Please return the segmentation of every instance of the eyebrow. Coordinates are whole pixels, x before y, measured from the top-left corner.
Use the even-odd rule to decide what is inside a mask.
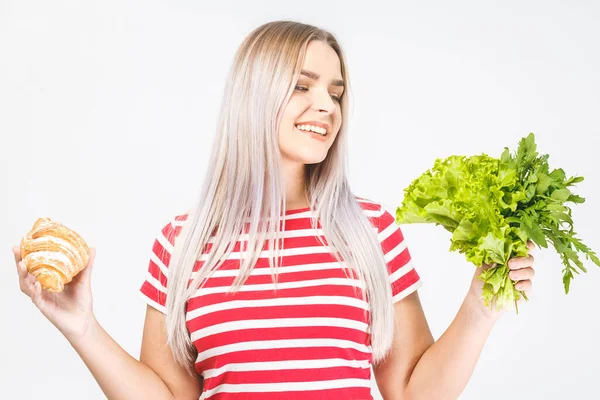
[[[301,70],[300,74],[306,76],[309,78],[313,80],[318,80],[320,77],[320,75],[314,72],[307,70]],[[330,82],[333,86],[337,86],[344,87],[344,80],[334,79]]]

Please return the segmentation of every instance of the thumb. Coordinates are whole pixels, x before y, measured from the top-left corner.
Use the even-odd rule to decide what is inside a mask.
[[[483,263],[481,265],[476,267],[476,270],[479,272],[485,271],[491,268],[493,268],[497,266],[497,264],[498,263],[494,262],[489,263],[491,264]]]
[[[474,280],[477,280],[480,275],[484,272],[488,270],[497,266],[497,262],[491,262],[490,264],[482,263],[482,265],[477,267],[476,268],[473,277]]]
[[[88,263],[86,266],[75,278],[79,278],[79,280],[81,280],[85,282],[90,282],[91,276],[92,268],[94,264],[96,252],[96,248],[90,247],[89,250],[89,258]]]

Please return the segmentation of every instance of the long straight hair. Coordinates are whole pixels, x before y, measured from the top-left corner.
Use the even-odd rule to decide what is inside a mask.
[[[305,59],[307,45],[314,40],[322,41],[335,50],[340,60],[342,77],[348,89],[349,81],[344,55],[335,35],[314,26],[292,21],[274,21],[258,27],[247,36],[237,50],[227,81],[220,111],[216,135],[206,173],[196,205],[189,210],[181,231],[176,239],[168,271],[166,328],[168,341],[176,362],[193,374],[196,353],[186,325],[187,302],[204,283],[206,278],[228,258],[237,240],[247,236],[240,251],[240,270],[230,290],[237,291],[247,279],[259,257],[265,240],[269,239],[269,263],[273,280],[277,281],[278,255],[282,248],[281,232],[285,229],[286,191],[280,166],[281,156],[278,145],[278,133],[282,114],[293,92]],[[314,229],[319,219],[328,246],[347,274],[360,278],[363,286],[362,297],[369,305],[368,331],[371,341],[373,364],[382,361],[392,344],[394,321],[391,287],[385,260],[373,226],[350,189],[347,174],[347,148],[348,90],[344,90],[341,100],[342,125],[326,157],[321,163],[306,165],[306,198],[314,212],[312,223]],[[212,236],[212,246],[198,271],[194,268]]]

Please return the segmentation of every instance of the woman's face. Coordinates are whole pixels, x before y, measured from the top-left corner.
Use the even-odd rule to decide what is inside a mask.
[[[312,164],[319,163],[324,160],[336,137],[342,121],[341,110],[339,101],[344,90],[342,80],[340,60],[336,53],[330,46],[323,42],[314,40],[308,44],[306,55],[301,74],[289,102],[284,110],[279,131],[279,147],[284,161],[305,164]],[[319,132],[312,132],[316,125]],[[324,136],[319,134],[327,131]]]

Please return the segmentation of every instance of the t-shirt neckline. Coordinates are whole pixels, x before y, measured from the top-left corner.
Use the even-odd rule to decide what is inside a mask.
[[[304,212],[311,210],[311,207],[309,206],[307,207],[291,209],[287,209],[285,213],[286,215],[290,214],[294,214]]]

